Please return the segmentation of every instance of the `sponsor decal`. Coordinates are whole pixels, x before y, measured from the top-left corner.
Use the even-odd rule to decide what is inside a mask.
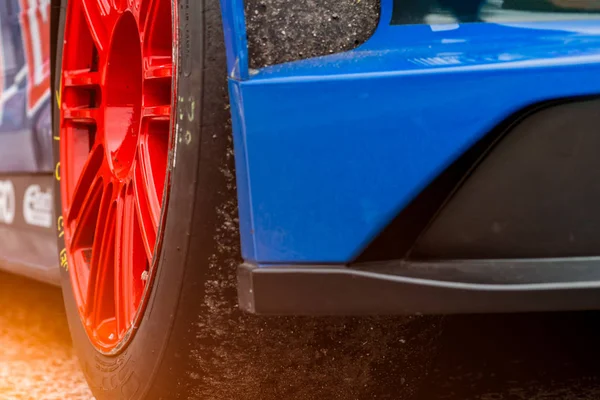
[[[25,222],[30,225],[47,228],[50,228],[52,224],[52,193],[50,188],[45,191],[44,192],[38,184],[28,186],[24,193],[23,206],[23,214]]]
[[[0,180],[0,223],[11,224],[13,223],[15,215],[15,189],[12,181],[6,180]]]

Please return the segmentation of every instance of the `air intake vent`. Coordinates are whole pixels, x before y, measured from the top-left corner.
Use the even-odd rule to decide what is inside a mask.
[[[370,38],[379,21],[381,0],[247,0],[245,6],[246,20],[249,51],[250,67],[254,69],[270,65],[346,51],[355,48]]]

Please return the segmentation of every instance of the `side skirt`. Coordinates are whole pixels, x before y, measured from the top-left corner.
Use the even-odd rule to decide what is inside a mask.
[[[251,313],[270,315],[373,315],[426,313],[431,314],[547,311],[600,309],[600,257],[573,259],[482,260],[427,262],[394,261],[349,267],[343,266],[259,266],[243,263],[238,270],[238,294],[240,308]]]

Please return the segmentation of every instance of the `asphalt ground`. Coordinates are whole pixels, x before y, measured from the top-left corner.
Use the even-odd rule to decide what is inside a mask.
[[[600,312],[457,316],[444,317],[440,340],[433,368],[420,390],[417,400],[596,400],[600,398]],[[93,399],[73,352],[59,289],[9,274],[0,273],[0,400],[23,399],[41,400],[52,399],[70,400]]]

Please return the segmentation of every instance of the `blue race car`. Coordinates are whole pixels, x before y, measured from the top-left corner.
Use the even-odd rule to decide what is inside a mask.
[[[522,1],[444,0],[12,0],[0,6],[2,41],[2,124],[0,128],[0,256],[3,268],[62,285],[74,346],[97,399],[335,399],[410,398],[427,372],[439,332],[439,318],[419,314],[600,309],[600,215],[594,211],[600,199],[598,148],[600,143],[600,11],[597,1]]]

